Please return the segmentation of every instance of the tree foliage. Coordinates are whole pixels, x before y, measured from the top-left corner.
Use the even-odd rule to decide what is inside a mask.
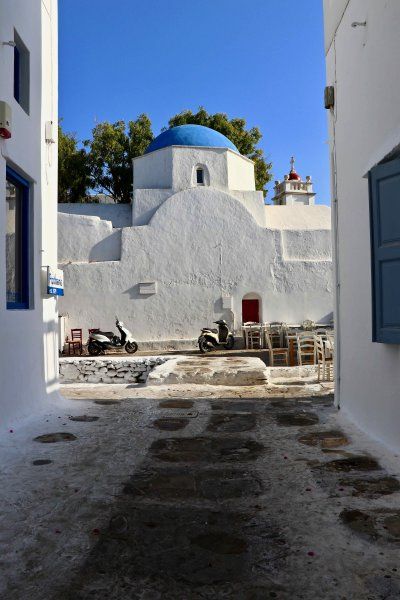
[[[121,120],[114,123],[104,122],[98,123],[92,131],[92,138],[83,142],[84,148],[79,150],[75,135],[63,133],[60,126],[59,159],[59,202],[79,202],[88,198],[88,190],[109,194],[118,203],[129,203],[132,198],[132,159],[143,154],[148,146],[154,138],[150,118],[145,114],[141,114],[138,118],[127,123]],[[266,192],[265,185],[271,178],[271,163],[266,161],[262,149],[256,147],[263,136],[257,127],[247,129],[245,119],[236,118],[230,119],[223,113],[210,114],[201,106],[196,114],[187,109],[169,119],[169,127],[186,124],[199,124],[215,129],[230,139],[236,146],[241,154],[248,157],[255,162],[256,189]]]
[[[253,160],[255,164],[255,168],[256,190],[262,190],[266,195],[265,185],[270,181],[272,176],[271,172],[272,164],[266,161],[264,155],[263,150],[256,147],[263,136],[257,126],[246,130],[246,119],[234,118],[230,119],[225,113],[220,113],[210,114],[201,106],[196,114],[188,109],[176,115],[169,120],[169,128],[185,124],[194,124],[206,126],[220,132],[233,142],[241,154]]]
[[[58,198],[58,202],[81,202],[86,199],[88,190],[90,186],[90,169],[88,161],[88,157],[84,149],[78,149],[78,142],[74,133],[64,133],[59,123],[58,132]]]
[[[114,123],[103,122],[96,125],[92,132],[92,139],[83,142],[88,149],[89,162],[91,173],[91,187],[97,191],[106,191],[116,202],[129,203],[132,197],[132,159],[143,154],[153,138],[150,119],[142,113],[135,121],[129,121],[127,125],[123,119]]]

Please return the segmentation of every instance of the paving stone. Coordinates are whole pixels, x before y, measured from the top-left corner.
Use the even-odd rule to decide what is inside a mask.
[[[387,476],[385,477],[370,479],[343,479],[338,483],[343,486],[349,486],[353,488],[352,496],[364,496],[369,498],[373,498],[385,495],[390,495],[400,490],[400,482],[394,477]]]
[[[218,414],[213,414],[210,419],[207,429],[210,432],[233,433],[252,430],[256,424],[256,416],[253,414],[238,414],[225,412]]]
[[[222,531],[218,531],[213,533],[196,536],[190,540],[191,544],[212,552],[225,555],[242,554],[247,550],[248,546],[247,542],[243,538],[239,538]]]
[[[217,438],[195,437],[193,438],[170,438],[157,440],[153,442],[150,448],[151,454],[159,460],[167,462],[210,462],[219,461],[223,462],[234,461],[240,462],[245,461],[254,460],[259,457],[264,450],[263,445],[251,439],[237,438]]]
[[[275,416],[278,425],[287,427],[288,426],[305,426],[314,425],[319,423],[319,418],[315,413],[303,411],[301,412],[290,412],[280,413]]]
[[[222,410],[225,412],[254,412],[257,410],[255,402],[247,401],[240,402],[232,401],[228,400],[214,400],[210,402],[211,408],[214,411],[218,411]]]
[[[153,423],[153,427],[154,427],[160,430],[170,431],[174,431],[178,430],[183,429],[188,425],[190,419],[180,418],[158,418]]]
[[[319,446],[323,448],[327,448],[347,445],[349,441],[342,431],[335,430],[328,431],[318,431],[307,434],[299,437],[298,440],[301,443],[310,446]]]
[[[382,508],[368,511],[353,509],[344,509],[340,514],[340,518],[344,524],[352,530],[357,533],[375,540],[393,542],[400,542],[400,511],[394,511],[390,509]]]
[[[99,405],[106,406],[120,404],[120,401],[116,400],[102,400],[98,399],[100,400],[95,400],[94,403]]]
[[[169,400],[164,400],[159,403],[159,407],[162,408],[180,408],[184,409],[191,408],[194,406],[194,401],[190,400],[182,399],[173,399]]]
[[[346,472],[355,471],[365,471],[380,470],[381,468],[378,462],[373,458],[369,456],[363,455],[353,455],[346,458],[340,459],[323,464],[320,468],[330,471]]]
[[[360,510],[354,509],[344,509],[340,514],[340,518],[345,525],[354,531],[358,533],[363,534],[374,537],[377,537],[376,524],[375,518],[371,515],[367,513]]]
[[[79,415],[77,416],[68,416],[69,420],[76,422],[94,422],[98,420],[99,418],[98,416],[84,415]]]
[[[243,470],[233,469],[199,469],[189,472],[186,468],[169,468],[144,470],[135,475],[124,487],[124,493],[139,497],[166,499],[201,498],[218,500],[247,497],[252,496],[256,497],[263,491],[261,480],[254,474]]]
[[[45,434],[35,437],[33,440],[42,443],[54,443],[66,441],[73,441],[79,439],[75,435],[65,432],[59,432],[55,433]]]
[[[400,514],[396,513],[385,518],[384,521],[384,526],[387,530],[390,536],[392,536],[392,537],[400,540]]]
[[[126,495],[120,504],[124,509],[115,514],[124,531],[116,532],[112,516],[109,527],[101,535],[75,579],[70,583],[68,594],[63,590],[63,600],[89,598],[90,589],[95,590],[94,598],[98,597],[96,583],[104,585],[104,590],[109,589],[110,582],[147,580],[147,585],[160,578],[169,582],[161,598],[174,599],[220,598],[217,588],[205,595],[204,586],[219,585],[223,582],[249,581],[254,575],[249,555],[250,547],[256,562],[268,561],[279,567],[283,546],[274,540],[282,540],[281,534],[274,524],[267,519],[256,519],[250,514],[228,510],[211,510],[188,506],[171,507],[158,504],[130,506],[130,498]],[[181,590],[183,585],[187,592],[174,592],[173,586],[178,582]],[[101,596],[106,597],[142,597],[143,584],[139,595]],[[198,596],[193,591],[197,585],[202,586]],[[227,598],[241,597],[231,593]]]

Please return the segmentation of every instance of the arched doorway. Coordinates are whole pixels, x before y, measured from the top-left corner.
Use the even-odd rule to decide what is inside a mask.
[[[249,293],[244,296],[242,300],[242,323],[250,322],[254,322],[258,323],[261,322],[261,297],[254,293]]]

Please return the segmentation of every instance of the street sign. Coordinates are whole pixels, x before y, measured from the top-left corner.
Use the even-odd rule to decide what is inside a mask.
[[[57,269],[51,267],[47,267],[47,294],[54,296],[64,296],[64,289],[63,270]]]

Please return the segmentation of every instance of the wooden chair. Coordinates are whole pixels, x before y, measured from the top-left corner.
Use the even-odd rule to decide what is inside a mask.
[[[68,353],[69,355],[74,354],[75,356],[75,350],[77,349],[79,350],[79,354],[82,354],[83,350],[82,339],[82,329],[80,329],[74,328],[76,329],[71,329],[71,339],[67,339],[68,349]],[[71,351],[72,348],[72,353]]]
[[[326,380],[331,381],[333,378],[333,355],[327,356],[326,346],[323,339],[319,336],[315,336],[315,341],[316,355],[318,367],[318,382],[322,380]],[[322,372],[322,379],[321,376],[321,370]]]
[[[283,346],[283,334],[282,323],[280,322],[272,322],[268,324],[269,332],[269,333],[272,345],[275,348],[282,348]]]
[[[315,336],[309,334],[297,335],[297,350],[298,364],[299,366],[315,364]]]
[[[325,353],[328,359],[329,358],[333,358],[335,345],[334,334],[331,332],[329,332],[326,337],[326,340],[322,340],[324,341],[325,349]]]
[[[268,348],[269,356],[269,363],[272,368],[275,364],[275,359],[276,357],[280,365],[289,366],[289,348],[273,348],[272,343],[268,329],[265,329],[265,335],[266,343]]]
[[[258,324],[250,324],[246,330],[246,347],[252,349],[257,348],[261,349],[263,347],[262,340],[262,327]]]
[[[295,366],[297,361],[296,362],[297,352],[297,339],[298,333],[296,330],[288,328],[286,331],[286,344],[288,348],[289,352],[289,366]]]
[[[314,332],[316,336],[322,336],[326,340],[327,332],[326,328],[317,327]]]

